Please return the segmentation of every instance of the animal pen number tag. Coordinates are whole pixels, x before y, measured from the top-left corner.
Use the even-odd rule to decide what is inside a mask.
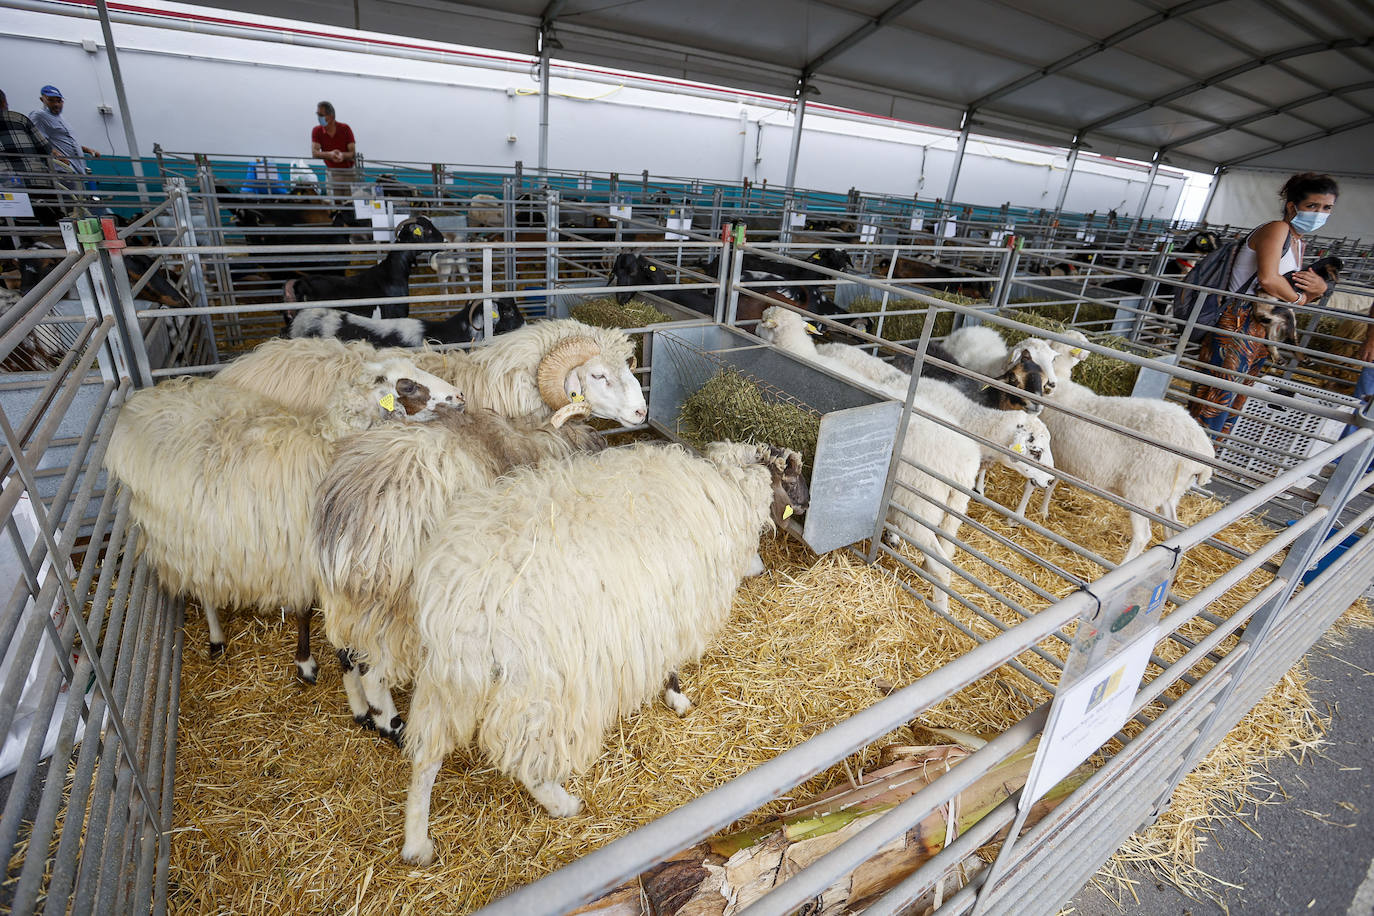
[[[807,213],[804,211],[791,212],[790,219],[790,226],[793,228],[801,228],[805,227],[807,219]]]
[[[1127,722],[1140,682],[1159,638],[1160,615],[1175,574],[1177,558],[1171,551],[1156,550],[1141,556],[1145,570],[1131,581],[1097,595],[1098,610],[1080,620],[1021,801],[1021,807],[1026,809],[1089,757]]]
[[[910,220],[910,231],[914,232],[923,231],[925,223],[925,212],[917,210]]]
[[[29,195],[22,192],[0,192],[0,217],[33,217],[33,211]]]

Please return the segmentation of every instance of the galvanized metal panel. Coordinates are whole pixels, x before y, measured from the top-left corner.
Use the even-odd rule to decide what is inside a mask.
[[[673,435],[679,435],[682,403],[720,369],[731,368],[762,383],[763,396],[773,398],[770,388],[822,416],[810,481],[811,505],[804,519],[803,538],[814,551],[823,553],[860,541],[872,534],[881,508],[883,490],[902,405],[825,373],[808,364],[769,347],[750,335],[724,326],[706,325],[654,330],[652,346],[653,357],[648,420]]]

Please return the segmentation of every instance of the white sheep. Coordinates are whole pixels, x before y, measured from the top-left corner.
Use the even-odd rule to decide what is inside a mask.
[[[390,687],[408,683],[421,661],[411,589],[414,564],[424,544],[429,542],[453,499],[467,491],[487,488],[512,468],[605,446],[598,432],[581,423],[562,424],[567,415],[587,413],[582,405],[569,405],[550,418],[507,419],[485,409],[439,409],[434,423],[381,426],[340,439],[330,469],[320,484],[312,528],[319,568],[319,602],[328,639],[338,647],[345,687],[355,722],[376,727],[384,737],[397,739],[403,724],[391,700]]]
[[[1211,438],[1181,405],[1159,399],[1099,395],[1070,378],[1072,367],[1086,356],[1086,349],[1053,341],[1060,382],[1043,417],[1055,442],[1058,468],[1143,509],[1177,522],[1177,504],[1192,485],[1204,485],[1212,478],[1212,467],[1177,452],[1190,452],[1212,459],[1215,454]],[[1127,562],[1144,552],[1151,538],[1151,524],[1146,517],[1131,511],[1132,537],[1122,561]],[[1067,408],[1138,431],[1145,439],[1140,441],[1108,429],[1098,423],[1068,415],[1056,407]],[[1040,517],[1047,518],[1056,479],[1045,492]],[[1065,333],[1082,344],[1088,341],[1079,331]]]
[[[428,834],[430,792],[444,757],[473,738],[497,769],[517,779],[552,816],[574,816],[582,804],[560,784],[598,758],[607,727],[665,688],[676,693],[675,669],[700,655],[726,621],[737,586],[757,565],[759,538],[775,514],[776,487],[803,487],[796,454],[765,446],[719,443],[699,459],[678,446],[638,444],[516,470],[500,486],[456,500],[416,565],[415,594],[425,662],[417,674],[403,748],[412,761],[402,858],[422,865],[432,862],[435,850]],[[665,691],[665,699],[681,713],[691,704]]]
[[[917,397],[923,405],[935,404],[967,432],[1019,454],[1023,454],[1053,468],[1049,432],[1042,422],[1022,410],[1002,410],[974,401],[954,383],[932,377],[922,377],[917,390]],[[903,399],[911,377],[860,348],[845,344],[827,343],[816,346],[817,352],[828,359],[837,360],[876,386]],[[1036,486],[1047,486],[1052,478],[1046,471],[1008,455],[998,449],[980,444],[981,459],[975,489],[982,492],[987,467],[997,462],[1025,477]]]
[[[335,440],[351,430],[366,428],[395,414],[414,413],[417,419],[432,418],[434,408],[458,397],[446,384],[432,392],[400,375],[394,360],[364,365],[351,385],[340,386],[326,409],[309,417],[284,408],[267,397],[210,379],[177,378],[132,394],[119,411],[104,465],[131,494],[130,513],[142,531],[143,549],[167,589],[194,597],[206,612],[212,656],[223,652],[225,640],[217,609],[232,605],[267,610],[290,608],[298,622],[297,668],[303,680],[314,682],[317,667],[309,646],[309,618],[317,588],[310,541],[310,524],[316,492],[332,457]]]
[[[959,488],[973,489],[981,460],[980,446],[972,439],[919,414],[912,413],[901,447],[903,460],[899,462],[892,500],[897,507],[888,520],[922,555],[922,565],[935,581],[934,605],[941,610],[947,609],[954,545],[970,496]],[[873,378],[882,371],[872,364],[887,365],[856,348],[841,355],[820,356],[804,319],[788,309],[775,306],[765,310],[755,332],[783,350],[869,385],[896,400],[906,400],[907,385],[893,386]],[[950,423],[958,422],[943,406],[920,396],[927,380],[922,381],[913,406]],[[959,485],[953,486],[921,468],[927,468]],[[889,544],[900,539],[889,536]],[[947,545],[940,536],[950,539]]]
[[[348,375],[352,361],[383,354],[412,358],[417,365],[462,390],[468,407],[487,407],[504,416],[547,415],[575,400],[585,400],[593,415],[631,425],[641,423],[648,414],[642,389],[634,374],[634,345],[623,331],[593,327],[568,319],[532,322],[471,351],[372,351],[368,345],[312,338],[270,341],[231,363],[217,376],[225,381],[269,395],[285,405],[304,410],[317,410],[339,377]]]

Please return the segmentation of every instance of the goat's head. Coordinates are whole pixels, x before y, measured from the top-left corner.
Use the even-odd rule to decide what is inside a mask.
[[[1032,337],[1024,339],[1013,347],[1010,353],[1009,363],[1015,365],[1023,356],[1027,356],[1040,368],[1042,376],[1042,393],[1048,397],[1057,386],[1058,378],[1055,366],[1056,352],[1047,340]]]
[[[190,308],[191,304],[184,294],[174,285],[164,267],[160,266],[153,268],[154,260],[144,255],[125,255],[124,262],[131,285],[137,283],[151,268],[154,272],[140,292],[140,297],[171,308]]]
[[[1215,233],[1205,230],[1194,234],[1179,250],[1182,253],[1196,253],[1207,254],[1217,249],[1219,245],[1219,239]]]
[[[402,413],[416,420],[432,419],[434,411],[441,408],[460,408],[464,401],[462,393],[454,386],[431,374],[420,369],[410,359],[398,357],[369,363],[366,369],[374,375],[373,397],[387,413]]]
[[[633,252],[621,252],[616,257],[612,265],[608,285],[617,286],[638,286],[666,282],[660,275],[661,271],[638,254]],[[616,301],[620,304],[626,304],[635,296],[634,292],[617,292]]]
[[[423,216],[413,216],[396,227],[396,243],[443,243],[445,239],[442,232],[436,228],[428,218]]]
[[[1044,372],[1028,352],[1023,351],[997,379],[1003,383],[1032,395],[1039,396],[1044,395]],[[1038,414],[1043,408],[1041,404],[1010,391],[992,388],[995,393],[994,406],[1001,410],[1021,410],[1031,414]]]
[[[1340,275],[1344,268],[1344,262],[1338,257],[1330,256],[1320,258],[1304,269],[1310,270],[1319,275],[1329,286],[1339,282]],[[1284,279],[1293,286],[1293,275],[1299,271],[1295,270],[1284,273]]]
[[[819,250],[808,256],[806,260],[826,268],[837,271],[844,271],[853,269],[853,263],[848,252],[837,248],[828,248]]]
[[[1252,307],[1252,315],[1259,327],[1260,333],[1256,334],[1275,344],[1284,343],[1297,344],[1296,317],[1293,309],[1278,302],[1255,302]]]
[[[541,398],[550,409],[557,410],[571,403],[585,402],[592,415],[630,425],[642,423],[647,416],[647,407],[640,384],[633,373],[636,363],[633,356],[627,361],[616,360],[605,355],[596,341],[590,337],[578,336],[566,338],[550,349],[539,363],[536,375]]]

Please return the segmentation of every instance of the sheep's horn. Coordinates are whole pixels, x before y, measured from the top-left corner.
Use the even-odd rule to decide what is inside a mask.
[[[591,416],[591,411],[585,402],[572,403],[570,402],[555,412],[550,419],[551,426],[555,429],[561,428],[563,424],[574,417],[583,418]]]
[[[536,375],[539,392],[546,405],[555,411],[571,402],[564,387],[567,376],[576,367],[601,354],[601,347],[589,336],[568,337],[553,347],[539,362]]]

